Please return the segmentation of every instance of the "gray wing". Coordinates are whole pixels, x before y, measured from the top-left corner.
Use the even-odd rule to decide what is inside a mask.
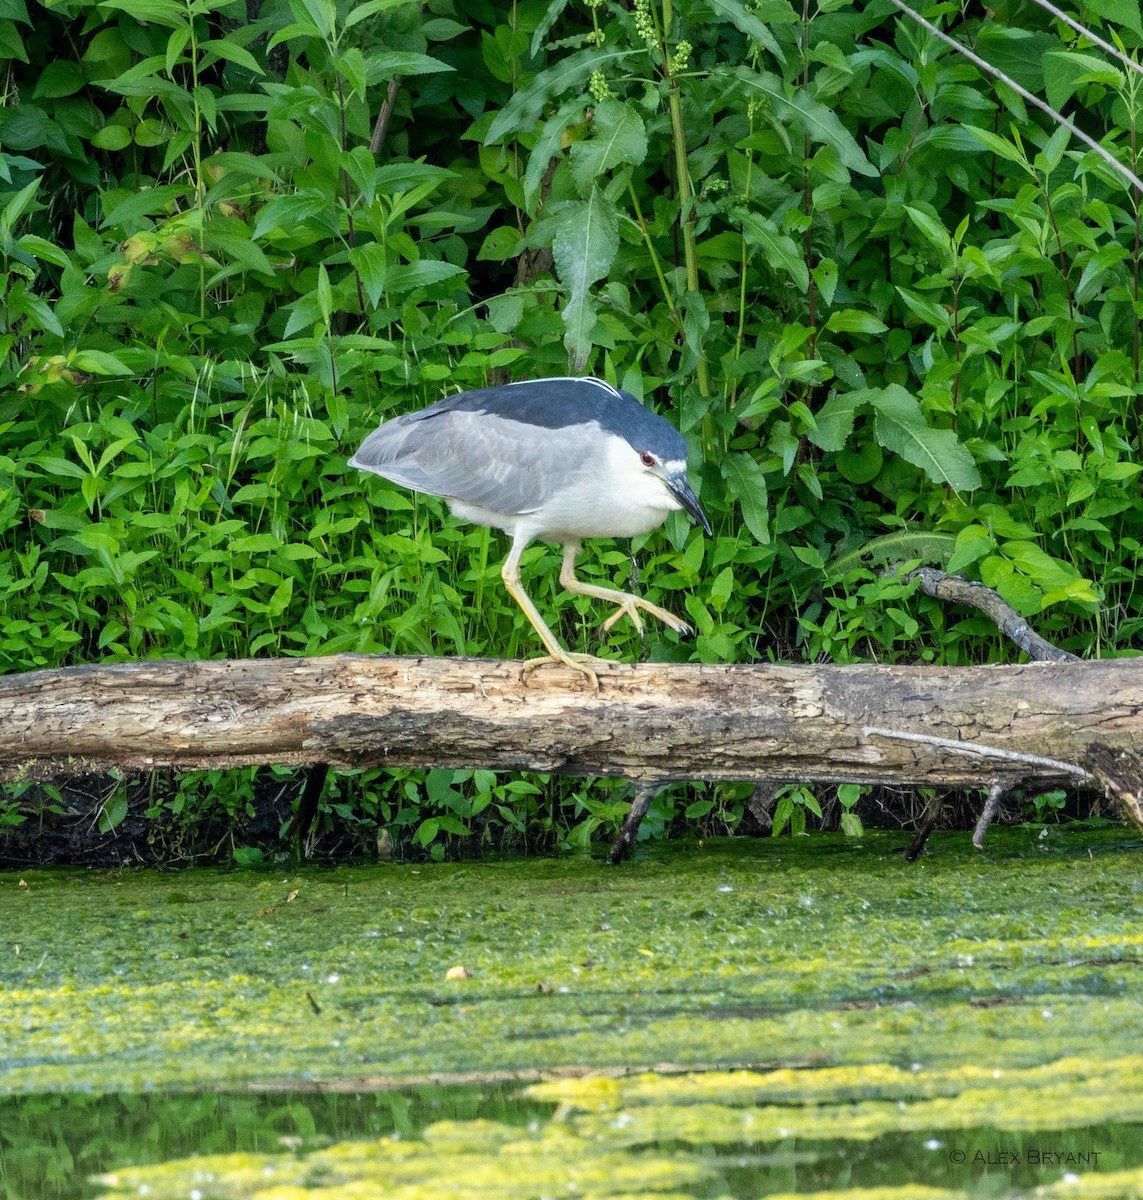
[[[587,431],[581,426],[553,430],[503,418],[490,413],[458,410],[442,405],[388,421],[368,436],[349,465],[384,477],[412,490],[477,505],[498,513],[524,515],[542,507],[550,497],[568,485],[588,461],[583,443]]]

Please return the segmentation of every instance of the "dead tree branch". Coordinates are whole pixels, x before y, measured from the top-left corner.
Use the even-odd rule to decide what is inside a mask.
[[[519,663],[495,660],[341,655],[317,658],[92,665],[0,676],[0,779],[39,778],[108,770],[138,771],[327,763],[336,768],[486,768],[587,776],[625,777],[639,784],[691,779],[848,782],[941,787],[1086,786],[1090,778],[1081,766],[1092,741],[1119,751],[1143,744],[1143,662],[1128,660],[966,667],[613,664],[599,671],[599,693],[568,669],[545,665],[525,675]]]
[[[935,568],[923,567],[907,574],[906,579],[916,578],[925,593],[941,600],[964,604],[978,609],[991,619],[1001,632],[1034,660],[1058,662],[1080,661],[1077,656],[1050,643],[1032,630],[1027,621],[992,589],[980,583],[957,578]]]

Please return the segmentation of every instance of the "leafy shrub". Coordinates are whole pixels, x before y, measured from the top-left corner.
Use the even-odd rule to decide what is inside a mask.
[[[686,610],[699,632],[692,644],[657,629],[646,646],[622,632],[607,653],[705,661],[804,659],[982,662],[1012,654],[983,619],[941,609],[891,568],[926,560],[985,581],[1059,643],[1086,655],[1132,653],[1143,616],[1136,581],[1140,544],[1139,191],[1012,91],[885,6],[696,0],[416,4],[382,0],[10,2],[0,12],[5,88],[0,113],[0,396],[0,665],[8,671],[94,660],[360,652],[531,655],[534,634],[498,583],[499,537],[446,519],[440,502],[344,474],[346,456],[377,421],[459,389],[509,378],[591,370],[670,410],[693,447],[699,491],[716,528],[709,540],[680,517],[631,547],[647,594]],[[582,845],[613,832],[625,809],[622,785],[511,781],[476,772],[332,782],[326,811],[441,854],[460,843]],[[928,14],[1031,91],[1071,109],[1125,167],[1140,171],[1138,75],[1037,7],[932,11]],[[568,641],[585,644],[599,613],[557,589],[555,551],[532,546],[524,566]],[[739,786],[664,798],[648,829],[695,821],[733,829],[742,813]],[[1138,62],[1142,32],[1137,5],[1102,2],[1073,8]],[[634,567],[626,548],[600,542],[583,571],[625,584]],[[791,827],[819,802],[806,790],[787,796]],[[243,809],[241,781],[217,780],[233,814]]]

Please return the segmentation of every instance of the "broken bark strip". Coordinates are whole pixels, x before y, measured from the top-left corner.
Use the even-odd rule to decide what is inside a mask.
[[[328,763],[335,768],[485,768],[589,776],[623,776],[637,783],[689,779],[850,782],[937,786],[1074,786],[1091,782],[1080,763],[1093,740],[1114,749],[1143,745],[1143,662],[1128,660],[971,667],[613,664],[600,668],[598,693],[578,671],[544,665],[525,675],[516,661],[340,655],[324,658],[147,662],[81,666],[0,677],[0,779],[50,777],[118,768],[127,771]]]

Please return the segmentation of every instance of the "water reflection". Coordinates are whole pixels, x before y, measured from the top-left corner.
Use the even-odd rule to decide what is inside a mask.
[[[365,1094],[330,1093],[125,1095],[37,1095],[0,1099],[0,1196],[7,1200],[83,1200],[120,1194],[177,1197],[327,1196],[336,1194],[375,1195],[518,1197],[541,1195],[756,1198],[785,1195],[860,1196],[862,1189],[905,1189],[899,1194],[984,1197],[1055,1196],[1136,1196],[1143,1187],[1143,1124],[1099,1123],[1053,1130],[980,1128],[930,1129],[904,1128],[872,1136],[861,1101],[789,1106],[791,1124],[822,1120],[822,1109],[854,1122],[850,1136],[814,1140],[794,1128],[779,1138],[768,1124],[775,1106],[742,1104],[730,1111],[694,1096],[690,1104],[638,1106],[633,1097],[654,1085],[655,1076],[635,1080],[606,1082],[634,1085],[620,1108],[551,1100],[544,1093],[569,1085],[426,1086]],[[699,1084],[705,1076],[664,1078],[667,1092]],[[906,1127],[913,1103],[894,1104]],[[97,1174],[120,1186],[110,1189],[89,1181]],[[720,1122],[704,1141],[707,1121]]]

